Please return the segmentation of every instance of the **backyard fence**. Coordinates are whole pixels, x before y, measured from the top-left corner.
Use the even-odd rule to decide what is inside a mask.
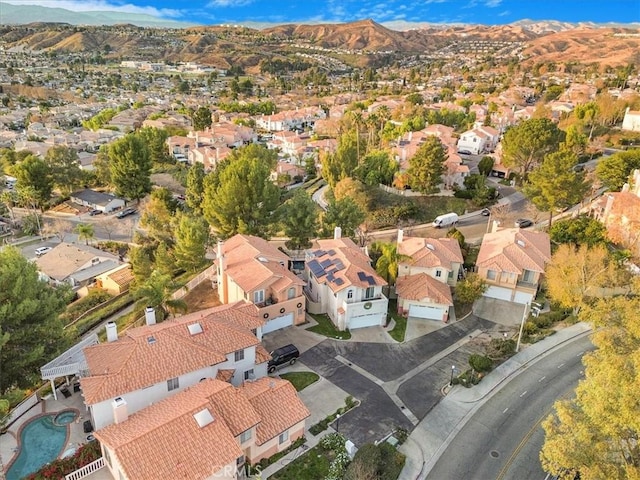
[[[180,289],[173,293],[172,298],[175,300],[180,299],[187,295],[188,292],[202,283],[203,281],[208,280],[216,276],[217,272],[215,263],[213,264],[192,279]]]
[[[9,426],[25,413],[38,404],[40,400],[40,396],[38,390],[31,395],[25,399],[8,413],[8,414],[3,421],[4,426],[7,427]]]

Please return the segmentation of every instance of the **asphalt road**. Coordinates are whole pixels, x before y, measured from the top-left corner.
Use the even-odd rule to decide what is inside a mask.
[[[539,453],[544,440],[544,434],[540,423],[551,413],[554,402],[561,398],[570,398],[583,372],[582,355],[593,348],[587,335],[567,344],[533,364],[490,397],[476,412],[450,444],[426,477],[430,480],[522,480],[544,480],[546,475],[540,466]]]

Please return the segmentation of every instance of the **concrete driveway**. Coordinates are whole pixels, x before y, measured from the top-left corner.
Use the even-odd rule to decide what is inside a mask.
[[[483,297],[476,301],[473,307],[473,313],[478,317],[485,319],[511,327],[520,325],[524,312],[525,305],[498,299]]]

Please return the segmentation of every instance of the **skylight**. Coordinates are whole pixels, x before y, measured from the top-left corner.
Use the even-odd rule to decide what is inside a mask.
[[[208,425],[214,421],[214,419],[210,411],[206,408],[194,414],[194,418],[198,424],[199,427],[202,428]]]

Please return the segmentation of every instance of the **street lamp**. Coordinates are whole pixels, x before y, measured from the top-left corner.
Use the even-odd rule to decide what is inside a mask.
[[[339,426],[340,414],[337,414],[336,417],[336,433],[339,433]]]
[[[530,303],[526,303],[525,306],[522,319],[521,322],[519,333],[516,347],[515,352],[518,353],[520,347],[525,321],[528,316],[529,311]]]
[[[456,368],[457,367],[453,366],[451,368],[451,376],[449,386],[451,386],[453,385],[453,381],[454,373]]]

